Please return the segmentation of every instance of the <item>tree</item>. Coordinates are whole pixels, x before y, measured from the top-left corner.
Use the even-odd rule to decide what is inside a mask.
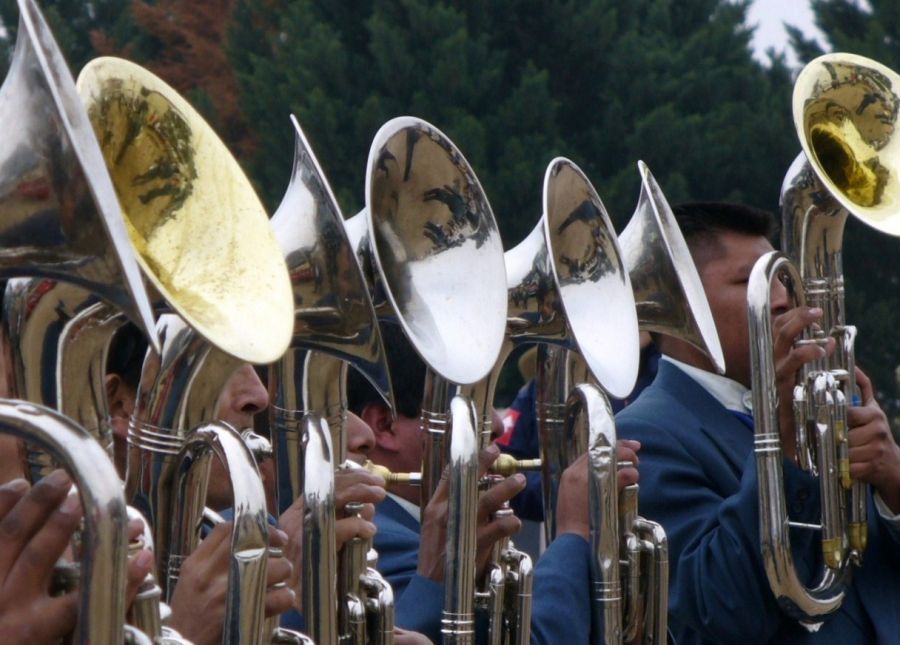
[[[508,248],[521,241],[539,220],[543,173],[553,156],[567,155],[587,172],[620,229],[631,215],[638,197],[637,159],[645,159],[673,203],[688,199],[735,199],[775,209],[783,175],[799,146],[790,135],[789,72],[780,58],[766,68],[754,61],[744,20],[746,4],[716,0],[634,0],[628,4],[612,0],[514,0],[425,2],[420,0],[373,0],[355,4],[353,13],[340,3],[239,0],[232,56],[239,77],[244,111],[258,129],[260,147],[251,169],[271,207],[283,194],[290,170],[292,145],[286,113],[296,113],[348,216],[361,208],[367,148],[378,127],[390,117],[409,113],[427,119],[447,133],[470,160],[490,199]]]

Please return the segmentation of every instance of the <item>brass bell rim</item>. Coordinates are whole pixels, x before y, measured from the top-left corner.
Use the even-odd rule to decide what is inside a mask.
[[[234,246],[227,249],[228,261],[222,260],[221,266],[228,270],[243,262],[240,272],[218,275],[213,289],[183,280],[177,287],[162,281],[141,248],[147,245],[129,225],[129,234],[139,251],[136,255],[146,280],[161,293],[167,304],[213,345],[240,360],[259,364],[273,362],[283,355],[290,342],[293,325],[293,298],[288,272],[264,207],[236,160],[205,119],[172,87],[150,71],[132,62],[117,57],[99,57],[89,62],[80,72],[76,86],[89,114],[106,82],[111,81],[123,87],[122,94],[130,99],[129,90],[136,90],[145,95],[156,94],[166,105],[166,113],[175,113],[189,128],[189,143],[198,147],[198,183],[219,184],[231,199],[241,202],[232,210],[232,202],[220,203],[200,202],[203,212],[190,221],[200,222],[204,233],[216,232],[228,224]],[[189,219],[181,210],[165,215],[168,220]],[[202,190],[191,188],[189,199],[207,199]],[[209,244],[185,236],[176,240],[180,244]],[[191,257],[178,255],[179,264],[190,265]],[[159,221],[154,221],[151,236],[163,227]],[[102,149],[105,133],[96,131]],[[131,216],[123,206],[124,217],[130,224]],[[210,169],[211,159],[221,165]],[[116,192],[122,202],[120,186],[116,185]],[[164,265],[162,269],[171,271],[173,267]],[[204,217],[214,221],[202,223]],[[153,112],[151,119],[160,116]]]
[[[543,212],[542,223],[548,251],[554,259],[549,266],[559,292],[560,303],[574,342],[597,381],[610,396],[617,398],[626,398],[634,388],[640,367],[639,329],[632,285],[611,221],[601,199],[585,173],[570,159],[561,156],[555,158],[549,163],[545,172],[543,186]],[[567,298],[557,266],[553,227],[556,222],[555,210],[550,202],[553,184],[562,170],[567,168],[572,171],[597,207],[616,251],[616,274],[619,280],[618,295],[615,305],[606,307],[615,318],[603,324],[596,315],[596,302],[594,312],[586,316],[573,306],[576,302],[586,300],[583,296]],[[615,346],[604,347],[600,339],[615,336]],[[603,300],[608,301],[608,294],[604,294]],[[594,294],[595,299],[602,294]]]
[[[869,157],[869,163],[874,159],[876,163],[886,169],[890,177],[884,186],[889,198],[873,206],[862,204],[849,197],[844,189],[835,182],[824,168],[812,143],[812,125],[807,122],[807,111],[823,87],[835,88],[835,74],[831,71],[837,66],[854,66],[861,70],[867,70],[881,76],[888,83],[884,89],[896,105],[900,105],[900,76],[895,71],[872,59],[860,55],[848,53],[830,53],[817,57],[802,68],[794,84],[792,99],[792,110],[794,125],[804,153],[819,180],[840,205],[859,220],[878,231],[900,237],[900,180],[897,175],[900,170],[900,142],[896,133],[891,133],[889,143],[877,149],[880,154]],[[833,101],[833,105],[846,110],[850,108]],[[893,128],[897,126],[897,112],[895,106]],[[886,157],[888,162],[881,164],[880,157]],[[853,106],[863,110],[865,105]],[[867,165],[865,161],[858,165]]]

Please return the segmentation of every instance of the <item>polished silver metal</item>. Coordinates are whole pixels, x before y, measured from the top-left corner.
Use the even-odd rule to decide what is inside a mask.
[[[626,488],[619,496],[617,482],[618,465],[616,454],[617,434],[610,404],[602,390],[590,383],[581,383],[573,389],[567,401],[563,431],[572,452],[586,448],[589,461],[589,512],[591,532],[591,575],[592,629],[594,641],[609,644],[627,642],[660,643],[667,640],[668,590],[668,552],[666,535],[661,526],[637,516],[638,485]]]
[[[599,197],[584,173],[572,161],[559,157],[549,164],[544,176],[544,215],[526,239],[505,254],[508,292],[506,334],[500,356],[490,376],[477,386],[474,397],[481,417],[490,417],[495,384],[506,358],[515,346],[523,344],[551,344],[575,351],[582,356],[586,368],[580,376],[591,375],[592,379],[613,396],[625,398],[633,389],[639,366],[639,331],[632,287],[611,222]],[[568,462],[560,460],[558,427],[562,422],[562,410],[571,387],[585,379],[565,381],[560,388],[552,386],[549,375],[538,378],[536,409],[544,469],[546,529],[554,535],[554,497],[550,493]]]
[[[171,615],[171,609],[162,600],[162,590],[157,581],[158,575],[154,566],[140,584],[131,606],[131,624],[125,627],[133,627],[132,636],[136,633],[148,639],[152,643],[163,645],[191,645],[179,633],[165,623]],[[142,523],[143,531],[136,541],[129,544],[129,552],[135,552],[142,549],[154,551],[154,545],[152,531],[146,519],[137,509],[129,506],[127,510],[129,520],[138,520]]]
[[[272,219],[272,225],[279,245],[287,263],[292,282],[294,303],[294,328],[290,347],[296,349],[312,349],[335,356],[351,364],[368,378],[386,400],[391,401],[390,377],[386,369],[383,346],[368,288],[345,230],[342,215],[328,183],[295,117],[291,115],[295,136],[294,165],[290,182],[282,201]]]
[[[759,482],[760,536],[763,562],[770,586],[780,607],[804,622],[814,622],[839,608],[844,596],[850,561],[846,556],[847,538],[842,532],[840,505],[832,487],[838,479],[820,472],[820,486],[822,490],[823,522],[819,527],[823,532],[823,553],[824,561],[811,587],[807,588],[798,575],[792,555],[787,504],[784,488],[783,457],[778,421],[778,402],[772,346],[771,289],[773,280],[781,278],[796,306],[807,306],[800,273],[787,257],[776,251],[759,257],[751,272],[748,285],[748,310],[752,372],[756,465]],[[830,444],[830,458],[835,458],[833,430],[834,397],[841,395],[821,358],[805,372],[805,382],[797,388],[818,402],[814,427],[824,444],[820,446],[823,457]],[[822,331],[815,337],[807,329],[801,342],[826,342]]]
[[[193,429],[175,458],[177,470],[170,507],[166,509],[170,517],[179,517],[181,521],[174,524],[166,574],[168,579],[167,588],[170,596],[178,580],[181,564],[199,544],[199,528],[204,511],[210,459],[214,455],[225,466],[233,493],[234,518],[231,541],[231,554],[222,643],[262,643],[263,636],[268,550],[268,525],[265,493],[255,460],[236,429],[226,423],[216,422]]]
[[[303,611],[309,636],[320,645],[334,645],[339,641],[340,627],[338,622],[339,608],[337,589],[337,559],[335,535],[335,500],[334,479],[335,465],[328,422],[314,414],[305,414],[300,422],[303,441],[303,487],[304,511],[309,519],[304,521],[302,595]],[[348,599],[341,598],[341,615]],[[365,610],[359,609],[357,615]]]
[[[126,318],[106,303],[96,303],[78,313],[64,325],[59,340],[56,373],[56,408],[68,416],[78,420],[113,456],[113,440],[105,378],[110,343],[115,334],[126,322]]]
[[[114,645],[122,641],[125,612],[126,573],[128,545],[126,532],[127,514],[120,481],[113,465],[99,444],[83,429],[69,419],[45,407],[19,400],[0,400],[0,432],[35,444],[47,453],[67,471],[78,491],[84,518],[81,540],[79,599],[79,614],[72,642],[96,645]]]
[[[867,488],[850,477],[847,410],[856,395],[854,347],[857,329],[846,323],[842,251],[844,227],[849,214],[881,232],[900,236],[900,183],[897,178],[900,156],[895,130],[900,106],[900,75],[872,59],[841,53],[821,56],[805,66],[796,79],[792,103],[794,122],[803,151],[788,169],[782,188],[782,249],[796,266],[796,270],[786,269],[782,260],[758,261],[757,294],[748,296],[751,325],[756,327],[760,355],[772,351],[769,321],[755,320],[769,310],[767,288],[774,273],[790,274],[796,300],[822,309],[821,332],[800,342],[826,345],[828,337],[835,339],[835,351],[827,358],[805,366],[793,396],[798,464],[819,477],[822,494],[822,551],[828,573],[822,573],[811,590],[796,583],[798,573],[781,569],[790,562],[768,552],[782,550],[781,535],[770,536],[774,543],[763,546],[774,592],[800,621],[816,621],[839,606],[841,586],[848,572],[846,562],[861,564],[867,541]],[[753,379],[762,388],[774,388],[770,356],[762,363],[755,361]],[[780,451],[780,443],[760,442],[758,463],[766,464],[767,477],[774,480],[778,464],[763,455]],[[760,512],[786,524],[783,506]],[[770,426],[773,440],[778,438],[777,425]]]
[[[570,393],[578,385],[584,383],[596,383],[585,362],[578,352],[557,345],[541,344],[537,346],[535,412],[541,458],[541,476],[543,508],[547,510],[544,515],[544,535],[548,544],[557,537],[556,512],[559,486],[563,472],[587,447],[583,445],[573,453],[572,438],[565,432],[566,406]]]
[[[299,468],[299,441],[298,424],[308,411],[328,419],[339,464],[345,459],[346,365],[352,365],[367,377],[388,403],[392,399],[390,381],[382,342],[368,288],[345,230],[339,207],[296,118],[291,116],[295,134],[295,156],[291,181],[273,220],[276,236],[289,268],[294,294],[295,325],[289,351],[269,368],[270,425],[274,430],[278,481],[288,483],[294,500],[301,493],[302,483]]]
[[[56,367],[60,337],[64,324],[80,310],[96,302],[96,297],[80,287],[47,278],[13,278],[7,284],[3,300],[2,322],[8,343],[8,357],[13,378],[9,384],[11,396],[56,409],[57,401],[57,388]],[[26,444],[25,456],[29,479],[34,483],[57,467],[46,452]]]
[[[64,58],[34,0],[18,0],[20,15],[16,46],[8,73],[0,92],[0,111],[4,123],[16,125],[7,129],[0,155],[0,163],[6,170],[0,197],[0,270],[3,277],[30,276],[51,278],[76,283],[115,305],[148,334],[151,344],[156,345],[151,308],[116,195],[100,149]]]
[[[414,117],[399,117],[385,123],[376,134],[370,149],[366,180],[366,216],[371,256],[387,298],[408,337],[427,365],[454,384],[475,384],[491,370],[502,344],[506,301],[502,244],[497,225],[482,187],[467,161],[449,138],[432,125]]]
[[[635,296],[639,326],[642,331],[655,332],[679,338],[691,344],[707,356],[718,373],[725,374],[724,356],[715,324],[699,274],[667,200],[649,169],[643,161],[638,161],[638,168],[641,178],[641,191],[634,214],[618,238],[624,262],[628,270]]]
[[[226,381],[242,362],[213,348],[177,314],[163,314],[156,325],[161,342],[160,354],[149,347],[143,363],[140,382],[128,430],[128,464],[126,476],[126,497],[148,513],[154,531],[158,569],[166,571],[173,518],[162,510],[170,507],[170,498],[177,466],[176,457],[192,429],[215,418],[216,403]],[[168,594],[165,578],[159,581]]]
[[[301,465],[321,457],[320,451],[305,452],[302,448],[304,441],[309,445],[309,422],[325,419],[331,432],[328,467],[343,467],[346,457],[346,377],[350,365],[364,374],[390,405],[392,398],[390,379],[377,320],[367,284],[345,230],[341,211],[296,118],[291,116],[296,141],[293,173],[287,190],[272,222],[291,276],[294,293],[295,327],[289,351],[269,368],[270,424],[273,434],[279,495],[287,488],[291,500],[279,500],[280,508],[323,483],[309,480],[320,468],[305,472]],[[391,587],[367,568],[366,557],[371,545],[358,539],[344,546],[344,564],[338,576],[307,572],[320,585],[332,585],[331,592],[317,585],[308,596],[326,603],[309,609],[318,619],[312,635],[319,640],[329,640],[332,634],[321,624],[328,619],[336,621],[338,638],[347,639],[354,628],[359,641],[393,639],[393,605]],[[322,560],[334,557],[333,549],[323,551],[310,564],[319,572],[334,572],[337,563]],[[336,582],[340,617],[328,613]],[[307,514],[305,525],[323,519],[318,513]],[[365,614],[375,617],[367,634]],[[307,530],[329,532],[329,528],[307,526]],[[346,606],[352,596],[353,608]],[[379,602],[389,603],[377,609]]]
[[[474,602],[475,593],[477,504],[471,502],[478,497],[478,460],[479,450],[476,432],[476,416],[474,406],[466,397],[456,396],[450,402],[451,431],[448,455],[448,510],[444,576],[445,584],[444,606],[441,623],[441,632],[445,645],[461,645],[474,643],[475,637]]]

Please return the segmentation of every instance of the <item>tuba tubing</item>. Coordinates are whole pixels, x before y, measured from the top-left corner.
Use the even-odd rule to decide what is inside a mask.
[[[791,552],[788,517],[782,469],[783,455],[778,427],[777,394],[774,387],[775,379],[770,302],[772,282],[780,272],[787,272],[796,306],[806,306],[805,296],[797,286],[801,284],[799,272],[783,254],[770,252],[759,259],[752,269],[748,286],[748,313],[752,364],[757,367],[752,373],[753,408],[754,412],[756,465],[759,482],[760,534],[763,564],[772,590],[779,605],[803,621],[814,621],[838,609],[843,599],[847,560],[843,560],[838,571],[823,565],[817,580],[811,588],[807,588],[798,577]]]
[[[268,526],[265,494],[255,460],[236,429],[227,424],[219,422],[201,426],[192,432],[176,456],[178,467],[171,507],[167,510],[174,519],[170,546],[167,590],[170,597],[178,579],[181,564],[199,544],[198,528],[204,513],[206,485],[211,456],[215,455],[226,467],[234,497],[234,522],[231,541],[232,556],[229,572],[223,643],[246,643],[261,642],[263,634],[268,550]]]

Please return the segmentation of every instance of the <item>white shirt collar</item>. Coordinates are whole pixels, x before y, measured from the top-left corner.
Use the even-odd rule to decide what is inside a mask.
[[[395,494],[388,492],[387,496],[397,503],[400,507],[410,514],[417,522],[421,523],[421,510],[419,506]]]
[[[662,354],[662,359],[676,366],[693,379],[728,410],[736,411],[748,414],[752,414],[752,392],[743,385],[731,379],[682,362]]]

